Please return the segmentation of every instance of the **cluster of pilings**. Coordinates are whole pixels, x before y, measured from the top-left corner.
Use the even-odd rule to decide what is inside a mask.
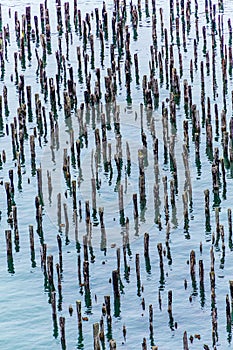
[[[136,300],[141,304],[142,314],[148,311],[148,334],[140,334],[141,343],[131,345],[156,350],[160,342],[155,327],[155,307],[162,313],[163,295],[165,290],[167,302],[167,323],[171,332],[179,331],[179,321],[174,303],[176,289],[166,285],[169,276],[168,269],[176,258],[174,231],[181,230],[184,240],[191,240],[191,234],[197,232],[195,217],[200,209],[202,221],[198,261],[194,248],[185,252],[190,276],[191,288],[186,275],[184,296],[191,304],[199,295],[201,308],[207,307],[211,317],[210,335],[212,347],[216,349],[220,340],[218,315],[219,311],[215,251],[219,256],[219,270],[224,271],[227,256],[232,253],[232,214],[230,197],[233,173],[233,145],[232,32],[231,17],[226,20],[223,1],[202,3],[179,0],[158,6],[155,1],[115,1],[110,5],[105,2],[85,13],[84,6],[76,0],[64,2],[60,0],[50,4],[45,0],[33,14],[34,7],[26,6],[24,13],[0,5],[0,75],[2,92],[0,96],[0,164],[1,184],[4,188],[0,210],[0,226],[5,232],[7,271],[13,275],[17,270],[13,255],[20,253],[20,246],[25,239],[20,215],[24,209],[19,194],[24,192],[27,197],[27,186],[35,185],[33,198],[26,199],[30,202],[28,237],[31,267],[36,268],[36,251],[40,250],[40,262],[44,280],[44,288],[49,298],[55,339],[59,336],[62,349],[68,348],[66,335],[67,321],[73,314],[72,302],[64,312],[65,257],[64,250],[74,239],[77,258],[77,276],[76,286],[80,296],[72,301],[76,308],[79,347],[83,349],[87,335],[84,323],[89,321],[93,298],[92,284],[95,276],[96,247],[93,235],[99,230],[98,250],[106,257],[116,246],[116,267],[112,266],[108,275],[112,293],[103,293],[99,322],[94,321],[92,341],[94,350],[113,348],[127,343],[131,327],[124,318],[121,338],[115,340],[114,319],[119,319],[127,310],[122,310],[126,285],[132,280]],[[149,275],[158,267],[158,304],[145,298],[145,274]],[[46,205],[52,208],[57,251],[51,251],[45,225]],[[230,344],[232,328],[233,284],[230,279],[230,291],[225,300],[226,330]],[[188,323],[182,330],[183,349],[188,350],[194,341],[200,340],[202,336],[188,334]],[[110,228],[120,231],[120,243],[111,242],[108,226],[110,217],[116,222],[115,209],[120,220]],[[114,214],[109,209],[111,199],[103,205],[100,198],[104,193],[104,182],[108,182],[109,198],[114,198]],[[131,129],[125,124],[127,108],[131,110],[134,102],[138,109],[130,120]],[[143,242],[140,249],[131,244],[132,230]],[[82,182],[90,189],[86,197],[81,195]],[[194,171],[199,179],[204,179],[204,192],[196,182]],[[137,186],[128,198],[128,189],[134,180]],[[210,258],[203,257],[203,244],[210,252]],[[205,279],[204,271],[209,261],[209,280]],[[150,233],[144,231],[144,222],[151,223]],[[135,124],[138,131],[135,140],[131,140]],[[156,244],[151,248],[150,239],[156,235]],[[127,103],[124,112],[119,105],[123,101]],[[196,259],[199,267],[199,281],[196,275]],[[207,173],[204,178],[202,167]],[[197,207],[201,200],[203,207]],[[128,128],[128,136],[123,132]]]

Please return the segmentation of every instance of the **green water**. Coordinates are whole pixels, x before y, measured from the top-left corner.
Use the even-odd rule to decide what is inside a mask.
[[[98,170],[101,185],[97,192],[97,208],[104,207],[104,218],[107,240],[106,245],[101,244],[101,233],[98,214],[93,220],[91,245],[88,249],[90,265],[90,296],[79,286],[77,261],[79,253],[83,264],[83,237],[86,233],[85,210],[85,201],[89,200],[92,210],[91,189],[91,155],[95,150],[94,132],[96,127],[101,128],[100,118],[84,113],[88,136],[88,146],[81,150],[81,174],[77,167],[71,167],[71,177],[77,181],[77,199],[82,201],[82,221],[78,215],[78,240],[81,248],[76,246],[72,199],[62,171],[63,149],[69,147],[71,129],[75,140],[79,138],[79,123],[73,112],[71,118],[65,119],[62,106],[57,109],[59,143],[51,137],[49,121],[50,102],[44,98],[38,75],[35,47],[42,58],[41,43],[31,43],[31,57],[26,57],[24,68],[18,60],[18,73],[25,76],[25,86],[32,85],[33,118],[27,125],[28,138],[24,142],[25,161],[22,165],[22,180],[17,175],[17,160],[13,159],[11,143],[11,131],[6,136],[6,124],[10,125],[17,115],[18,101],[18,91],[14,69],[14,51],[19,53],[14,30],[14,14],[17,9],[19,20],[28,3],[20,1],[2,2],[3,26],[9,23],[10,37],[5,53],[5,68],[1,70],[0,92],[7,86],[9,114],[3,107],[3,127],[0,140],[0,152],[6,150],[6,161],[0,170],[0,208],[1,212],[0,229],[0,297],[1,302],[0,349],[61,349],[59,317],[64,316],[66,320],[65,328],[67,349],[93,349],[93,324],[100,321],[104,296],[111,295],[112,330],[108,328],[104,317],[105,346],[108,350],[111,337],[117,341],[117,349],[140,349],[144,336],[147,340],[147,348],[156,345],[161,349],[181,349],[185,329],[188,335],[200,335],[200,339],[194,338],[193,344],[189,344],[190,349],[202,349],[205,343],[212,349],[212,330],[210,277],[210,253],[212,232],[216,230],[215,223],[215,207],[219,207],[220,224],[224,225],[225,237],[225,257],[220,239],[218,246],[214,245],[218,332],[217,349],[231,348],[232,325],[227,328],[225,295],[230,293],[229,282],[232,277],[232,245],[229,240],[227,210],[232,207],[232,168],[226,169],[226,191],[220,186],[219,197],[214,196],[212,189],[211,161],[206,151],[205,127],[201,124],[200,164],[196,163],[191,121],[185,114],[183,103],[183,79],[187,79],[192,88],[193,100],[201,114],[200,97],[200,62],[206,60],[203,51],[202,26],[207,25],[207,47],[211,48],[210,25],[207,21],[203,0],[198,4],[199,26],[198,61],[192,84],[189,72],[189,62],[193,54],[193,41],[195,37],[195,22],[194,3],[192,3],[191,28],[187,38],[187,52],[183,51],[182,38],[180,48],[183,58],[183,75],[181,79],[181,99],[176,111],[176,129],[169,124],[169,135],[174,134],[179,183],[175,214],[170,207],[170,256],[166,244],[166,224],[165,220],[162,177],[167,175],[169,191],[172,174],[169,163],[164,165],[162,141],[161,103],[170,95],[156,68],[155,77],[159,79],[160,99],[159,107],[150,114],[143,110],[143,127],[148,141],[147,164],[145,160],[146,192],[146,208],[139,207],[138,225],[134,222],[132,195],[138,192],[138,150],[142,148],[140,105],[143,101],[142,80],[144,74],[149,75],[150,45],[152,45],[151,30],[151,4],[149,17],[142,1],[142,16],[138,26],[138,36],[134,38],[130,22],[129,5],[127,1],[127,21],[131,38],[130,47],[132,56],[137,51],[139,59],[140,84],[136,83],[132,65],[131,104],[127,104],[124,77],[124,56],[121,57],[122,85],[118,84],[116,101],[120,110],[122,153],[126,157],[126,141],[129,142],[131,154],[131,171],[127,174],[123,163],[121,181],[124,191],[124,215],[129,218],[129,244],[126,255],[130,271],[129,275],[125,274],[123,259],[122,238],[126,230],[125,226],[121,225],[118,204],[118,182],[115,161],[116,143],[112,110],[115,105],[110,105],[110,120],[107,138],[112,147],[113,177],[104,167],[101,154]],[[34,94],[39,94],[47,115],[48,135],[41,137],[41,147],[36,137],[36,169],[41,163],[43,174],[43,235],[37,233],[35,198],[38,192],[36,174],[32,171],[29,138],[36,126]],[[215,130],[214,103],[218,105],[220,126],[223,106],[219,38],[216,33],[216,65],[217,89],[215,98],[212,91],[212,72],[208,76],[205,66],[205,83],[206,99],[210,96],[213,132],[213,147],[219,147],[219,157],[223,157],[220,127],[218,135]],[[64,32],[62,36],[62,49],[68,67],[73,66],[78,105],[84,101],[85,79],[77,73],[76,47],[83,44],[82,38],[75,32],[72,19],[73,5],[70,1],[71,23],[70,47],[67,55]],[[189,121],[189,163],[193,190],[192,204],[189,208],[189,227],[184,228],[182,195],[185,182],[183,159],[183,119]],[[112,42],[111,21],[112,2],[107,2],[109,32],[105,42],[104,61],[101,68],[100,41],[95,36],[95,19],[91,19],[95,49],[94,67],[88,66],[92,78],[91,83],[93,89],[95,80],[95,68],[100,67],[102,79],[110,66],[110,46]],[[53,322],[48,284],[41,268],[40,248],[43,242],[47,244],[48,255],[54,255],[54,280],[57,302],[57,324]],[[155,180],[150,121],[154,117],[159,146],[159,161],[160,209],[162,228],[160,232],[155,217],[153,189]],[[19,245],[14,243],[14,230],[8,221],[4,183],[9,180],[8,171],[14,170],[15,201],[18,213]],[[51,27],[51,54],[46,54],[46,72],[48,79],[57,73],[55,53],[58,47],[58,35],[56,26],[55,1],[48,3]],[[116,247],[120,247],[121,257],[120,277],[121,282],[120,307],[114,306],[112,284],[109,280],[117,266]],[[161,1],[157,1],[156,8],[159,51],[164,50],[164,39],[161,35],[159,8],[163,8],[164,25],[169,29],[169,7]],[[59,261],[57,242],[57,234],[61,234],[63,254],[62,299],[58,299],[56,265]],[[69,228],[67,234],[64,225],[59,228],[57,222],[57,193],[62,195],[62,225],[65,223],[63,204],[67,204]],[[216,16],[223,14],[225,45],[229,43],[227,20],[232,17],[230,0],[224,4],[224,13],[218,13],[218,3]],[[12,230],[13,244],[13,264],[7,262],[5,232],[8,228]],[[98,6],[101,14],[102,2],[78,1],[83,20],[86,13]],[[196,252],[196,283],[191,280],[188,262],[191,249]],[[228,75],[227,114],[227,129],[232,113],[231,97],[232,77],[229,70]],[[204,191],[208,187],[210,191],[210,224],[206,223],[204,212]],[[145,232],[150,233],[150,261],[145,261],[143,251],[143,237]],[[82,334],[78,331],[75,300],[81,300],[83,317]],[[29,237],[29,225],[33,225],[35,240],[35,258],[31,257]],[[199,287],[198,262],[201,258],[204,264],[204,291]],[[138,289],[135,268],[135,256],[138,252],[140,256],[141,285]],[[160,269],[157,245],[161,242],[165,251],[163,276]],[[153,337],[150,338],[149,323],[149,304],[153,304]],[[173,292],[172,319],[167,311],[169,289]],[[53,184],[51,199],[48,193],[47,169],[51,172]],[[32,26],[34,14],[39,15],[39,4],[34,0],[31,4]],[[175,65],[179,71],[179,65],[174,25],[174,48]],[[163,305],[160,311],[158,300],[160,290]],[[103,113],[109,107],[102,98]],[[122,331],[123,324],[127,330],[125,342]],[[67,310],[71,304],[74,310],[72,317]],[[63,82],[60,86],[61,101],[63,102]],[[142,297],[145,301],[145,310],[141,309]],[[90,47],[88,42],[86,51],[90,56]],[[202,241],[203,251],[198,248]],[[186,278],[187,290],[183,287]],[[9,6],[12,11],[9,19]],[[101,87],[104,92],[104,79]]]

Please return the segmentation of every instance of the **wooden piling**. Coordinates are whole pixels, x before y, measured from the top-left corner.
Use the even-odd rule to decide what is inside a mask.
[[[183,337],[183,350],[189,350],[188,343],[187,333],[185,330]]]
[[[65,317],[60,316],[59,321],[60,326],[61,342],[62,349],[64,350],[66,349],[66,345],[65,330]]]
[[[145,257],[149,257],[149,235],[150,234],[146,233],[144,235],[144,255]]]
[[[12,246],[12,241],[11,230],[5,230],[6,245],[7,251],[7,256],[8,268],[8,272],[13,273],[14,273],[13,259]]]
[[[147,343],[146,338],[143,338],[142,345],[142,350],[147,350]]]
[[[136,270],[137,283],[138,295],[140,295],[141,282],[140,277],[140,255],[137,253],[135,258]]]
[[[35,267],[36,266],[35,261],[35,255],[34,240],[34,233],[33,226],[31,225],[29,225],[29,233],[30,245],[31,257],[32,267]]]
[[[78,328],[80,332],[82,329],[82,321],[81,306],[81,302],[82,301],[78,300],[76,302],[76,307],[78,322]]]
[[[62,241],[60,235],[57,235],[57,239],[59,254],[59,261],[60,271],[62,272],[63,261],[62,260]]]
[[[111,350],[116,350],[117,346],[116,348],[116,341],[113,339],[111,339],[109,343],[110,349]]]
[[[105,312],[102,314],[105,314],[106,312],[107,318],[107,322],[110,323],[111,323],[111,307],[110,300],[110,296],[104,296],[105,304],[104,303],[105,307],[104,308]]]
[[[195,269],[196,261],[195,252],[193,249],[190,253],[190,274],[193,280],[195,279]]]
[[[120,297],[119,288],[119,274],[117,270],[113,270],[115,271],[112,271],[112,280],[113,286],[114,298],[116,299]]]
[[[93,326],[93,339],[94,343],[93,341],[94,350],[100,350],[101,348],[100,349],[99,334],[99,323],[94,323]]]

